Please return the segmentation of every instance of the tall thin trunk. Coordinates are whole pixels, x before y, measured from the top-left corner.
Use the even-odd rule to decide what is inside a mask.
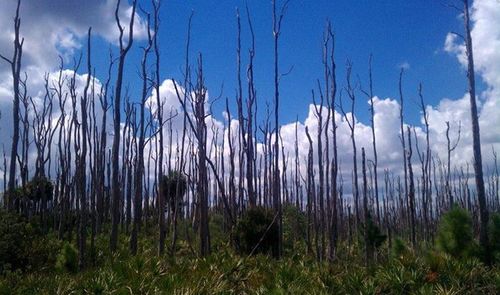
[[[19,129],[20,113],[19,109],[20,101],[20,77],[22,53],[24,38],[20,39],[20,26],[21,22],[19,13],[20,9],[21,0],[18,0],[17,4],[16,13],[14,20],[14,53],[12,59],[9,59],[0,54],[0,58],[10,64],[13,81],[13,130],[9,169],[8,192],[13,193],[15,187],[17,154],[18,150],[19,134]],[[9,196],[7,202],[7,207],[12,210],[13,204],[13,196]]]
[[[133,30],[137,0],[134,0],[132,5],[131,18],[129,25],[129,33],[127,45],[124,47],[123,40],[124,28],[121,26],[119,16],[119,9],[121,0],[118,0],[115,12],[115,18],[120,34],[119,40],[120,46],[120,52],[114,100],[114,132],[112,148],[112,157],[111,161],[112,169],[112,177],[111,181],[112,193],[112,226],[110,238],[110,248],[112,252],[115,252],[117,248],[118,234],[118,226],[120,215],[120,196],[119,159],[120,130],[121,104],[124,64],[125,64],[126,56],[132,45],[133,41]]]
[[[489,214],[486,202],[485,189],[483,174],[479,120],[478,112],[476,102],[476,88],[473,49],[471,33],[469,9],[469,0],[463,0],[464,6],[464,21],[465,37],[466,53],[468,64],[467,73],[469,93],[470,98],[471,118],[473,138],[473,144],[474,164],[476,188],[479,205],[480,223],[480,244],[483,249],[485,257],[484,258],[487,264],[491,264],[491,254],[489,250],[488,227]]]

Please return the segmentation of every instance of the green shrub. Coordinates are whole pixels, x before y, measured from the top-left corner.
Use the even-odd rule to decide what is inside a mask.
[[[160,183],[160,190],[165,201],[165,206],[169,206],[173,214],[175,207],[177,202],[177,207],[180,211],[178,216],[181,217],[182,215],[182,208],[184,204],[183,201],[183,197],[187,190],[187,180],[185,175],[177,171],[169,171],[168,175],[162,175]]]
[[[386,235],[382,234],[381,230],[373,220],[373,219],[370,214],[368,214],[368,218],[366,223],[368,234],[368,238],[369,246],[373,249],[377,249],[383,244],[386,239]]]
[[[437,235],[437,243],[438,249],[456,258],[469,257],[473,252],[475,248],[475,244],[473,236],[472,223],[472,219],[467,211],[455,205],[451,210],[444,214],[441,219]]]
[[[296,206],[289,204],[284,204],[283,209],[283,232],[284,248],[288,250],[294,250],[296,242],[304,241],[306,237],[306,217],[304,213],[299,210]]]
[[[0,273],[2,273],[6,270],[12,270],[26,267],[28,264],[29,251],[31,244],[35,237],[34,231],[30,224],[26,222],[24,218],[17,214],[0,210]]]
[[[66,242],[63,246],[58,256],[57,255],[56,266],[56,270],[60,271],[61,272],[66,271],[72,273],[76,273],[78,270],[78,253],[74,246],[70,243]]]
[[[236,227],[236,236],[239,242],[240,250],[245,253],[250,254],[255,247],[254,253],[267,253],[271,250],[273,245],[278,243],[279,235],[278,231],[277,218],[275,221],[273,212],[262,207],[255,207],[247,210],[239,221]]]
[[[51,201],[53,196],[53,184],[49,179],[44,176],[35,177],[31,180],[23,187],[23,191],[25,195],[29,200],[37,202],[43,200],[47,201]]]
[[[489,230],[490,244],[491,250],[494,256],[496,261],[499,262],[500,260],[500,213],[495,213],[493,214],[492,214],[490,219]]]
[[[402,258],[407,255],[409,251],[408,247],[404,241],[400,238],[396,238],[393,243],[392,250],[392,256],[396,258]]]

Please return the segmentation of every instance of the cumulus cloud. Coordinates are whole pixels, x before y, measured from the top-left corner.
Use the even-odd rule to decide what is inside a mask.
[[[76,17],[69,11],[78,5],[77,1],[49,0],[33,1],[24,1],[26,9],[23,13],[23,27],[34,27],[30,32],[22,32],[26,37],[27,58],[25,63],[30,75],[30,90],[35,94],[43,89],[43,73],[39,70],[42,66],[53,67],[58,54],[66,54],[71,57],[80,47],[88,25],[93,23],[94,31],[110,42],[116,41],[117,32],[113,17],[114,9],[113,1],[90,1],[82,7],[83,11]],[[472,8],[473,36],[477,72],[488,87],[479,95],[481,138],[483,146],[483,159],[486,165],[492,165],[491,147],[500,150],[500,66],[500,5],[494,1],[486,1],[476,0]],[[443,98],[437,105],[425,107],[429,118],[431,147],[434,154],[442,159],[446,158],[446,122],[450,122],[452,142],[457,135],[457,127],[461,124],[461,139],[452,159],[455,166],[464,165],[472,159],[472,141],[468,94],[460,98]],[[402,171],[403,154],[400,143],[401,137],[399,126],[399,104],[395,99],[378,96],[373,98],[373,106],[375,113],[375,130],[379,160],[379,171],[389,169],[397,175]],[[296,128],[302,173],[305,173],[305,163],[309,147],[305,132],[306,125],[314,142],[315,156],[315,169],[319,168],[316,143],[318,124],[314,105],[310,104],[307,115],[304,121],[286,123],[281,128],[281,135],[285,153],[291,164],[295,159],[295,132]],[[166,158],[170,149],[173,155],[172,164],[174,164],[183,128],[182,108],[178,100],[173,80],[164,80],[159,88],[164,117],[172,117],[164,129],[165,145],[170,144],[169,148],[159,148]],[[219,152],[223,152],[226,167],[229,167],[229,129],[234,146],[238,149],[238,122],[233,114],[231,122],[227,122],[227,113],[221,120],[211,115],[206,118],[209,144],[213,140],[217,143]],[[335,113],[339,159],[344,175],[346,194],[351,194],[350,184],[353,153],[348,123],[340,112]],[[361,121],[355,118],[355,137],[357,142],[359,162],[361,157],[360,149],[364,146],[368,158],[372,159],[372,131],[369,123]],[[449,34],[445,40],[445,50],[456,56],[459,62],[465,65],[464,48],[455,35]],[[0,79],[0,105],[2,110],[11,110],[10,79]],[[8,150],[11,130],[2,126],[12,126],[3,115],[0,131],[0,140]],[[0,14],[0,26],[8,31],[12,27],[10,14],[13,4],[9,4]],[[153,90],[146,103],[149,115],[154,116],[159,107],[156,100],[156,94]],[[10,50],[12,35],[5,34],[0,37],[0,49],[3,53]],[[148,156],[151,150],[155,151],[158,141],[158,134],[148,140],[145,152]],[[415,126],[421,152],[424,141],[423,125]],[[139,20],[136,32],[138,37],[145,33],[143,24]],[[44,25],[36,26],[33,15],[37,15],[39,20],[46,20]],[[257,157],[263,156],[263,144],[258,142]],[[127,4],[123,4],[122,13],[127,13],[131,7]],[[327,113],[332,111],[323,106],[325,119]],[[188,132],[188,140],[195,141],[193,135]],[[368,101],[360,101],[365,107],[369,107]],[[182,96],[185,90],[177,85]],[[172,129],[172,142],[170,143],[169,133]],[[333,148],[330,136],[330,156]],[[78,75],[78,79],[85,79],[85,75]],[[215,158],[215,149],[210,155]],[[128,16],[123,15],[124,23]],[[330,122],[330,135],[333,127]],[[41,36],[46,36],[45,41]]]
[[[23,0],[21,4],[20,12],[21,24],[20,35],[25,38],[23,64],[32,66],[36,65],[45,70],[54,68],[58,63],[58,55],[73,57],[75,50],[81,49],[82,39],[86,35],[88,28],[92,27],[94,35],[102,36],[105,40],[116,44],[119,34],[114,15],[117,1],[111,0],[89,0],[84,2],[77,0]],[[0,52],[5,55],[10,56],[12,51],[13,29],[13,19],[17,1],[4,1],[0,14],[0,27],[2,31],[0,38]],[[126,28],[125,36],[128,36],[127,32],[132,8],[127,1],[122,1],[119,12],[122,24]],[[137,14],[134,24],[134,37],[140,39],[147,35],[147,27],[144,20]],[[3,62],[0,66],[0,72],[6,71],[6,66]]]

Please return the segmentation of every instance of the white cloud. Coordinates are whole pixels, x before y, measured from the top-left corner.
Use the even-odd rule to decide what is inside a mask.
[[[54,10],[49,12],[42,10],[39,17],[48,19],[46,26],[30,25],[29,18],[35,8],[27,9],[24,16],[23,28],[34,26],[32,31],[22,31],[26,38],[26,49],[28,53],[26,64],[30,77],[30,90],[36,95],[37,91],[41,90],[43,73],[39,69],[53,67],[58,53],[65,53],[71,56],[79,49],[89,23],[96,21],[95,32],[110,41],[115,40],[117,29],[112,17],[114,9],[113,1],[91,1],[75,19],[71,19],[70,9],[79,3],[75,1],[52,1],[46,0],[35,2],[24,3],[46,8],[55,7],[55,3],[61,4]],[[492,164],[491,145],[500,150],[500,74],[500,4],[493,1],[475,0],[473,7],[473,35],[477,71],[488,87],[480,96],[480,122],[484,161],[487,166]],[[444,98],[435,106],[426,106],[429,117],[432,151],[444,160],[446,156],[446,122],[450,121],[452,141],[454,140],[459,122],[462,126],[460,143],[453,155],[453,164],[462,165],[471,161],[471,141],[469,102],[468,95],[455,99]],[[379,161],[379,172],[386,168],[397,174],[402,170],[402,154],[399,130],[399,104],[395,99],[374,97],[375,129]],[[298,129],[299,156],[303,173],[309,146],[305,133],[306,125],[314,142],[316,170],[318,169],[316,140],[318,127],[313,105],[310,105],[306,119],[302,122],[291,122],[280,127],[286,154],[290,156],[290,163],[294,162],[295,127]],[[164,80],[160,87],[160,96],[163,102],[164,117],[179,113],[171,122],[173,133],[173,143],[171,147],[175,158],[177,143],[180,139],[183,126],[182,110],[172,80]],[[352,166],[352,150],[349,127],[341,113],[336,113],[339,159],[344,175],[346,194],[350,194],[350,177]],[[11,126],[10,113],[2,110],[11,110],[10,79],[0,79],[0,104],[2,111],[2,123],[0,127],[1,142],[9,149],[10,129],[3,126]],[[372,134],[370,125],[365,122],[356,121],[356,137],[359,162],[361,158],[360,148],[365,146],[367,158],[372,158]],[[208,143],[214,137],[212,130],[219,130],[217,144],[222,145],[222,132],[224,132],[224,153],[227,173],[229,169],[228,130],[223,130],[224,123],[209,115],[206,120],[209,133]],[[460,63],[464,64],[463,46],[454,35],[449,34],[445,41],[445,50],[457,56]],[[231,122],[224,125],[230,125],[234,147],[238,145],[238,123],[233,112]],[[11,45],[11,34],[2,34],[0,38],[0,48],[2,52]],[[154,92],[145,103],[153,115],[158,107]],[[422,126],[416,126],[420,145],[425,143]],[[10,30],[10,17],[2,17],[0,21],[0,25]],[[146,154],[155,147],[157,138],[152,138],[146,148]],[[168,141],[169,123],[164,129],[165,145]],[[8,14],[12,9],[5,9],[0,14]],[[262,147],[260,143],[257,153],[262,154]],[[48,36],[48,45],[43,38],[38,36]],[[169,149],[161,149],[166,157]],[[58,25],[53,34],[49,32]],[[178,86],[182,96],[184,90]],[[138,30],[138,36],[144,33]],[[333,144],[330,138],[330,150]],[[324,116],[328,112],[325,107]],[[289,165],[289,169],[293,169],[293,165]],[[35,39],[28,43],[29,38]],[[77,79],[84,79],[83,75]]]
[[[25,38],[23,64],[38,66],[45,70],[52,70],[58,63],[58,54],[68,57],[73,56],[74,51],[81,47],[82,38],[86,36],[88,28],[92,27],[94,36],[101,36],[106,40],[116,44],[119,35],[114,15],[116,4],[116,0],[89,0],[84,2],[77,0],[22,0],[20,10],[21,24],[20,35]],[[0,28],[3,32],[0,36],[0,52],[5,55],[10,56],[12,51],[13,29],[13,18],[15,13],[16,1],[10,0],[3,3],[0,12]],[[147,34],[147,28],[144,20],[137,13],[134,24],[134,37],[142,40]],[[127,1],[122,1],[120,9],[120,16],[122,24],[126,29],[125,36],[128,36],[128,23],[130,19],[131,8]],[[3,61],[0,65],[0,73],[4,72],[7,67]]]

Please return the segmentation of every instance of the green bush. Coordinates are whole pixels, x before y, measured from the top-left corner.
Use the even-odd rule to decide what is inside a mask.
[[[491,215],[489,229],[490,242],[491,246],[491,250],[497,262],[500,262],[500,213],[495,213]]]
[[[12,270],[26,267],[28,264],[29,250],[31,246],[31,243],[34,239],[34,231],[30,224],[26,222],[24,218],[17,214],[0,210],[0,273],[2,273],[6,270]]]
[[[396,238],[393,243],[392,250],[392,256],[396,258],[402,258],[407,255],[409,251],[408,247],[404,241],[400,238]]]
[[[289,204],[283,204],[283,232],[284,248],[291,251],[295,249],[295,244],[298,242],[305,241],[306,235],[306,217],[304,213],[299,210],[296,206]]]
[[[23,190],[25,197],[32,201],[37,202],[43,200],[47,201],[51,201],[53,196],[53,184],[49,179],[44,176],[35,177],[24,186]]]
[[[57,255],[56,266],[56,270],[62,272],[66,271],[72,273],[76,273],[78,270],[78,253],[74,246],[70,243],[66,242],[63,246],[58,256]]]
[[[162,175],[160,183],[160,190],[165,201],[165,206],[169,206],[173,214],[176,203],[180,212],[179,216],[182,216],[182,208],[184,204],[183,197],[187,190],[187,180],[185,175],[177,171],[169,171],[168,175]]]
[[[255,207],[247,210],[239,221],[236,227],[236,236],[239,242],[240,250],[245,253],[250,254],[255,247],[254,253],[269,253],[273,245],[278,243],[279,235],[277,222],[277,218],[273,224],[274,216],[273,211],[260,207]]]
[[[386,239],[386,235],[382,234],[381,230],[373,220],[373,219],[370,214],[368,214],[368,218],[366,223],[368,235],[368,239],[369,245],[372,249],[377,249],[383,244]]]
[[[467,211],[457,206],[455,206],[442,216],[439,227],[436,240],[438,249],[456,258],[462,258],[471,256],[475,249],[475,242],[473,236],[472,223],[472,219]]]

